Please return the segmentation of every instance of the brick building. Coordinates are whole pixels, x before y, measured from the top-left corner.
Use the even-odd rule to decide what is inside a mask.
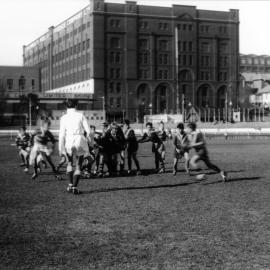
[[[200,10],[193,6],[174,5],[170,7],[164,7],[137,5],[135,1],[128,1],[124,4],[106,3],[102,0],[91,0],[87,7],[56,27],[50,27],[48,32],[30,44],[24,47],[24,66],[39,66],[41,75],[41,92],[81,82],[83,84],[93,80],[92,99],[85,105],[88,110],[100,110],[104,107],[103,97],[108,118],[120,118],[125,116],[134,120],[142,119],[144,114],[179,113],[188,104],[196,108],[223,108],[230,100],[234,106],[238,106],[239,42],[239,15],[238,10],[231,10],[227,12]]]
[[[25,123],[28,114],[28,110],[27,99],[29,94],[38,96],[41,90],[39,82],[40,82],[39,69],[36,67],[5,66],[4,66],[0,66],[0,108],[1,106],[0,115],[0,124],[3,125],[12,123],[17,124],[21,124]]]

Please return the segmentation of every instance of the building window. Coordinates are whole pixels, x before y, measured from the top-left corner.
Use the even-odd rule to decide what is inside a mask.
[[[191,55],[189,55],[189,65],[192,66],[193,64],[193,56]]]
[[[190,24],[188,26],[189,31],[192,31],[193,30],[193,26],[194,25]]]
[[[31,87],[33,91],[35,88],[35,80],[33,78],[31,81]]]
[[[86,42],[86,49],[89,49],[90,47],[90,39],[87,39]]]
[[[222,34],[226,34],[227,32],[227,26],[219,26],[219,32]]]
[[[159,54],[159,64],[163,65],[167,65],[168,63],[168,54]]]
[[[193,45],[192,41],[189,41],[188,45],[189,43],[188,47],[189,45],[189,51],[192,52],[193,50]]]
[[[19,90],[24,90],[25,88],[25,80],[24,76],[21,76],[19,79]]]
[[[140,39],[139,42],[139,49],[142,50],[148,50],[149,46],[148,45],[148,40],[146,39]]]
[[[120,52],[111,52],[110,55],[110,62],[113,63],[120,63],[121,59]]]
[[[140,79],[147,79],[149,77],[148,74],[148,70],[146,69],[140,69],[139,71],[139,75]]]
[[[201,51],[207,53],[211,52],[210,51],[210,44],[207,42],[202,42],[201,45]]]
[[[115,92],[114,91],[114,84],[112,81],[109,85],[110,94],[111,93]]]
[[[148,29],[149,27],[148,22],[146,21],[141,21],[139,24],[139,28],[142,29]]]
[[[168,23],[159,23],[159,29],[162,30],[168,30]]]
[[[112,27],[119,28],[120,26],[120,20],[116,19],[112,19],[111,21],[110,19],[110,24]]]
[[[162,51],[167,51],[168,49],[168,41],[166,40],[159,40],[159,50]]]
[[[120,38],[114,38],[116,37],[112,38],[111,37],[110,43],[110,47],[113,48],[120,48]]]
[[[166,69],[160,69],[158,72],[158,78],[161,79],[168,79],[168,70]]]
[[[112,108],[114,104],[114,98],[112,96],[109,100],[109,103]]]
[[[222,53],[228,53],[228,43],[221,43],[219,47],[219,52]]]
[[[142,53],[140,54],[139,55],[139,64],[148,64],[149,62],[149,60],[148,53]]]
[[[208,33],[210,29],[209,25],[201,25],[200,27],[200,31],[206,33]]]
[[[7,79],[7,86],[8,90],[12,90],[13,88],[13,79]]]
[[[121,91],[121,83],[117,83],[116,86],[116,92],[119,94]]]
[[[118,97],[116,100],[116,107],[119,108],[122,106],[122,101],[121,97]]]

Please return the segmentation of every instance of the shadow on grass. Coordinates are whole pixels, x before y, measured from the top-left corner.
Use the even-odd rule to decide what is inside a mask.
[[[165,188],[173,188],[178,187],[191,185],[196,183],[198,182],[183,182],[185,183],[173,184],[168,184],[152,186],[147,186],[123,187],[119,188],[119,187],[103,189],[100,189],[88,191],[82,191],[82,195],[85,194],[102,193],[120,191],[138,190],[156,189]]]
[[[242,181],[254,181],[259,180],[262,178],[260,177],[241,177],[239,178],[229,178],[225,183],[235,182]],[[217,184],[221,182],[222,181],[215,181],[213,182],[205,183],[202,185],[208,185]]]

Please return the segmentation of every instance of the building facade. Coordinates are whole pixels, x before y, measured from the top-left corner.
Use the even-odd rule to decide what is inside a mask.
[[[256,55],[252,54],[244,55],[246,54],[241,54],[240,57],[240,72],[243,73],[247,73],[266,74],[266,73],[270,74],[270,56],[268,55]]]
[[[29,95],[37,98],[41,90],[40,85],[40,80],[39,69],[36,67],[5,66],[4,66],[0,66],[0,125],[17,124],[25,124],[27,119],[29,110],[28,105],[28,101]]]
[[[239,10],[231,10],[227,12],[200,10],[193,6],[174,5],[170,7],[162,7],[138,5],[132,1],[128,1],[124,4],[106,3],[102,0],[90,0],[90,5],[64,22],[55,27],[50,27],[47,33],[30,44],[24,47],[24,66],[38,66],[41,76],[41,92],[93,79],[94,83],[93,97],[87,108],[93,110],[105,108],[107,117],[112,118],[128,117],[133,120],[142,119],[145,114],[179,113],[188,105],[198,109],[203,108],[224,108],[228,102],[232,102],[234,106],[238,107],[239,41]]]

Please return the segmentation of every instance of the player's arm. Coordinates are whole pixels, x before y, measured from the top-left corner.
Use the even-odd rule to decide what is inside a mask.
[[[142,138],[138,140],[138,143],[143,143],[151,141],[151,138],[147,135],[149,134],[145,133],[144,134]]]
[[[62,117],[60,121],[59,139],[59,146],[58,144],[59,152],[60,157],[61,155],[66,154],[65,147],[65,130],[66,132],[65,123],[65,119]]]
[[[88,138],[90,134],[90,128],[88,124],[85,116],[83,114],[82,119],[82,124],[84,129],[86,133],[86,137]]]

